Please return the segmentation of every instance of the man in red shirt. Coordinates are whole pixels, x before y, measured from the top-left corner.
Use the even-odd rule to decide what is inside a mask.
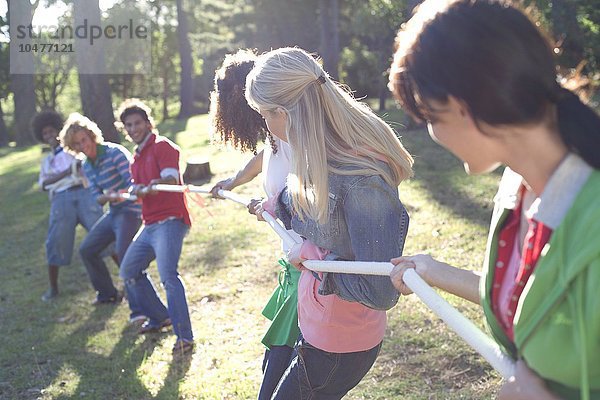
[[[171,141],[156,132],[149,108],[138,99],[128,99],[120,107],[118,112],[120,120],[129,137],[137,144],[131,170],[133,185],[130,191],[142,200],[142,215],[143,225],[124,256],[121,267],[121,274],[125,284],[142,308],[142,313],[150,319],[140,327],[140,333],[156,332],[172,324],[177,340],[173,349],[174,354],[183,354],[193,351],[194,343],[185,291],[183,284],[177,270],[184,237],[188,231],[191,223],[184,195],[179,193],[148,191],[148,187],[155,184],[180,184],[182,181],[179,169],[179,148]],[[167,307],[161,301],[146,271],[150,262],[156,258],[159,275],[166,293]]]

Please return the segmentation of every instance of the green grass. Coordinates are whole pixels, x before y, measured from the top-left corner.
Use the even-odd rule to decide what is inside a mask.
[[[45,195],[37,190],[36,180],[42,154],[38,145],[30,148],[0,150],[0,303],[0,399],[255,399],[261,376],[262,347],[260,340],[267,324],[260,312],[276,283],[279,242],[266,225],[257,223],[243,208],[231,202],[205,199],[205,208],[189,201],[194,225],[185,240],[180,269],[185,281],[197,349],[190,361],[174,361],[169,351],[175,338],[169,334],[141,337],[127,324],[128,311],[126,306],[94,308],[90,303],[94,297],[80,259],[76,254],[71,265],[60,270],[60,299],[50,304],[41,303],[40,297],[47,285],[44,249],[49,204]],[[356,388],[348,394],[347,399],[485,399],[493,397],[500,381],[499,376],[414,297],[403,298],[388,314],[389,327],[381,354],[372,370]],[[467,178],[459,161],[433,143],[423,131],[403,132],[403,142],[416,157],[416,177],[400,186],[401,199],[412,216],[404,254],[427,252],[450,263],[475,269],[481,265],[492,198],[498,179],[498,174]],[[184,158],[199,157],[209,159],[214,182],[231,174],[252,156],[210,145],[206,115],[183,121],[169,121],[158,128],[181,146]],[[482,315],[475,305],[448,297],[451,303],[479,323]],[[260,182],[256,181],[237,190],[244,196],[262,194]],[[400,121],[400,113],[392,112],[385,118]],[[151,264],[150,273],[158,283],[156,268]],[[118,282],[116,265],[110,264],[114,278]],[[77,245],[83,236],[84,230],[78,230]]]

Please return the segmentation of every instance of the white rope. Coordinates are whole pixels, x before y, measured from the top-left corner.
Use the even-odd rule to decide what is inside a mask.
[[[440,318],[466,342],[481,355],[506,379],[513,376],[515,366],[513,360],[501,350],[497,343],[483,332],[470,320],[463,315],[448,303],[419,276],[414,269],[407,269],[403,276],[404,283]],[[310,260],[303,262],[304,266],[311,270],[319,272],[330,272],[389,276],[395,265],[384,262],[329,261]]]
[[[260,214],[267,223],[278,235],[282,239],[284,243],[284,247],[287,251],[294,245],[298,243],[294,239],[280,223],[270,214],[266,211],[264,211]],[[246,206],[250,203],[250,200],[242,197],[230,191],[220,190],[219,189],[218,194],[225,198],[233,201],[239,204]]]
[[[476,325],[448,303],[436,292],[412,269],[408,269],[403,275],[403,279],[406,285],[439,317],[466,342],[481,355],[506,379],[514,375],[514,361],[500,349],[496,342],[479,329]],[[389,276],[394,266],[393,264],[384,262],[330,261],[307,260],[302,263],[307,268],[314,271]],[[294,245],[298,243],[276,219],[265,210],[261,215],[269,225],[280,237],[284,242],[284,248],[288,250]],[[153,190],[175,192],[182,192],[187,191],[201,193],[210,193],[209,189],[191,185],[161,185],[152,185]],[[218,194],[223,197],[246,207],[251,201],[230,191],[219,190]]]
[[[288,249],[297,243],[282,225],[271,215],[268,212],[264,211],[260,214],[270,227],[280,236],[284,243],[284,248]],[[153,190],[168,192],[190,192],[207,194],[211,193],[210,189],[203,187],[192,185],[180,185],[156,184],[149,187],[146,191]],[[226,199],[233,201],[246,207],[250,204],[250,200],[233,192],[220,189],[217,194]]]
[[[202,193],[206,194],[211,193],[209,189],[200,186],[192,185],[181,185],[159,184],[155,184],[148,187],[148,190],[153,190],[167,192],[175,192],[182,193],[187,192]]]

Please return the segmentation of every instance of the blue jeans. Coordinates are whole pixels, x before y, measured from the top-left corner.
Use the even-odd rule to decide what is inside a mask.
[[[294,349],[293,359],[285,372],[272,398],[274,400],[339,400],[350,390],[356,386],[371,368],[380,351],[381,343],[370,350],[348,353],[331,353],[316,348],[307,342],[301,335]]]
[[[89,232],[81,244],[79,251],[88,273],[92,285],[97,292],[97,300],[104,301],[116,296],[117,290],[113,284],[111,277],[103,258],[103,252],[114,240],[117,259],[121,262],[133,238],[141,225],[141,216],[137,213],[125,210],[112,209],[101,217]],[[140,308],[128,291],[128,298],[132,317],[141,315]]]
[[[193,340],[193,336],[184,287],[177,270],[184,237],[190,228],[180,220],[172,219],[161,222],[143,226],[125,254],[120,270],[121,276],[124,280],[127,288],[141,307],[142,314],[149,318],[151,324],[157,326],[166,319],[170,317],[174,332],[179,339]],[[160,299],[146,271],[150,262],[156,259],[159,274],[166,293],[168,310]]]
[[[263,378],[259,392],[258,400],[270,400],[273,393],[277,385],[290,363],[294,349],[288,346],[283,345],[281,346],[271,346],[271,348],[265,351],[262,369],[263,371]]]
[[[102,215],[102,208],[94,199],[89,190],[80,186],[75,188],[70,189],[54,194],[52,199],[49,220],[49,227],[46,242],[46,253],[48,265],[62,266],[70,264],[72,256],[76,228],[78,224],[83,225],[87,231],[91,230],[93,226]]]

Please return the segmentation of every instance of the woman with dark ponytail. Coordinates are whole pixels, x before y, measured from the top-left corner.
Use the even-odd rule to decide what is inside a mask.
[[[390,76],[390,86],[403,109],[418,120],[427,122],[431,137],[463,160],[467,172],[476,174],[491,171],[501,164],[507,166],[497,193],[482,276],[456,268],[426,255],[396,258],[391,261],[397,265],[392,274],[394,285],[404,294],[411,293],[401,279],[406,268],[414,268],[429,284],[482,305],[488,327],[496,341],[517,360],[516,374],[501,387],[498,399],[600,399],[600,297],[597,293],[600,283],[600,117],[572,92],[561,86],[556,70],[553,50],[544,36],[523,12],[500,0],[426,0],[399,34]]]

